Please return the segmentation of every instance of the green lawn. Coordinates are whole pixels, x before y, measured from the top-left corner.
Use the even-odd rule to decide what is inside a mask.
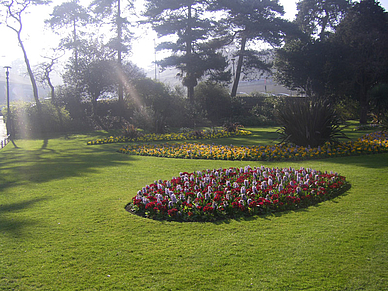
[[[16,140],[17,149],[11,143],[0,152],[0,289],[5,290],[388,290],[388,154],[371,155],[298,162],[260,162],[185,160],[122,155],[116,152],[120,145],[86,146],[86,141],[101,137],[103,133],[75,135],[47,140]],[[181,172],[244,165],[278,167],[308,167],[320,170],[335,171],[347,177],[352,187],[346,194],[301,211],[291,211],[268,216],[208,223],[183,223],[154,221],[129,214],[123,208],[140,188],[158,179],[169,179]],[[252,137],[208,141],[225,144],[248,144],[271,143],[275,135],[272,128],[252,129]],[[352,138],[366,132],[354,132]]]

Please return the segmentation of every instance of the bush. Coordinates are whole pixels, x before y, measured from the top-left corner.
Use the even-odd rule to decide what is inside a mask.
[[[131,96],[131,102],[136,108],[133,114],[133,123],[137,126],[146,130],[157,133],[164,133],[168,127],[178,127],[187,126],[189,120],[185,102],[180,94],[182,93],[177,90],[172,90],[164,84],[148,79],[142,79],[140,80],[134,81],[134,92]]]
[[[233,113],[232,106],[232,100],[230,96],[227,88],[219,84],[211,82],[203,82],[196,86],[195,91],[195,99],[199,108],[199,111],[203,112],[206,118],[216,125],[221,125],[224,119],[231,117]]]
[[[135,139],[141,136],[142,134],[134,125],[130,124],[127,124],[123,126],[122,134],[125,138],[130,139]]]
[[[228,121],[223,124],[224,131],[225,129],[228,132],[235,132],[239,131],[239,129],[243,127],[240,123],[236,122]]]
[[[358,100],[351,99],[350,97],[346,97],[339,99],[339,101],[335,104],[337,114],[344,120],[355,120],[359,119],[360,106]]]
[[[281,143],[292,143],[301,146],[308,146],[315,147],[320,146],[328,142],[337,142],[339,138],[345,137],[341,130],[340,125],[341,123],[335,111],[328,102],[322,101],[309,101],[304,99],[299,101],[286,101],[281,105],[277,114],[281,127],[278,131],[282,139]]]
[[[383,84],[379,84],[374,87],[369,91],[370,107],[371,112],[374,118],[374,122],[377,123],[382,123],[384,119],[388,113],[388,84],[387,84],[381,83]]]
[[[12,117],[14,134],[20,137],[26,137],[31,138],[39,136],[41,134],[49,134],[69,131],[73,129],[73,124],[68,111],[62,106],[55,106],[49,101],[41,102],[42,110],[41,114],[39,114],[37,107],[35,103],[19,103],[12,107]]]

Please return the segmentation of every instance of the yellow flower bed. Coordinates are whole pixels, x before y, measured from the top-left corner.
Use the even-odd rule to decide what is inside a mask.
[[[230,132],[223,130],[216,130],[214,131],[202,131],[182,133],[156,134],[147,134],[134,138],[129,138],[124,136],[120,136],[116,137],[111,136],[107,138],[90,141],[87,142],[87,145],[94,145],[110,143],[115,143],[138,142],[145,142],[168,141],[188,140],[201,139],[213,139],[230,137],[237,136],[244,136],[252,134],[250,131],[243,130],[239,130],[236,132]]]
[[[263,161],[282,160],[298,160],[322,158],[366,154],[388,152],[388,132],[377,132],[375,133],[366,135],[356,141],[343,142],[335,145],[328,143],[321,147],[313,148],[297,146],[282,145],[264,146],[230,146],[196,143],[184,143],[180,144],[174,143],[152,144],[147,144],[137,145],[133,144],[125,146],[119,149],[119,152],[128,154],[150,156],[174,158],[199,159],[226,160],[247,160],[254,161],[259,160]]]

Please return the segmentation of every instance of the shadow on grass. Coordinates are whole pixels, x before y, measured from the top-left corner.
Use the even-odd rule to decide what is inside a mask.
[[[16,203],[0,205],[0,228],[3,232],[11,234],[15,237],[19,237],[23,234],[21,232],[24,227],[29,226],[34,224],[34,222],[30,220],[24,220],[8,218],[7,215],[14,212],[18,212],[34,206],[34,204],[47,200],[49,198],[39,198],[30,200]]]
[[[122,155],[117,153],[118,145],[90,146],[86,146],[85,135],[79,140],[74,136],[53,140],[33,140],[18,142],[18,148],[13,148],[9,150],[1,152],[0,165],[1,174],[0,177],[0,191],[10,187],[24,185],[30,183],[41,183],[69,177],[82,176],[90,173],[99,172],[101,168],[114,166],[122,163],[126,163],[134,157],[127,155]]]
[[[343,157],[323,159],[321,160],[328,164],[343,164],[351,166],[355,166],[363,168],[382,169],[387,169],[388,165],[388,153],[383,153],[379,154],[372,154],[355,156]],[[318,161],[320,160],[315,160]]]

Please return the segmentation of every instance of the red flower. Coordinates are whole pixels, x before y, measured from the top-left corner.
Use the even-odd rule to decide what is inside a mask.
[[[172,217],[175,216],[178,211],[179,210],[175,208],[171,208],[173,209],[168,210],[168,215]]]

